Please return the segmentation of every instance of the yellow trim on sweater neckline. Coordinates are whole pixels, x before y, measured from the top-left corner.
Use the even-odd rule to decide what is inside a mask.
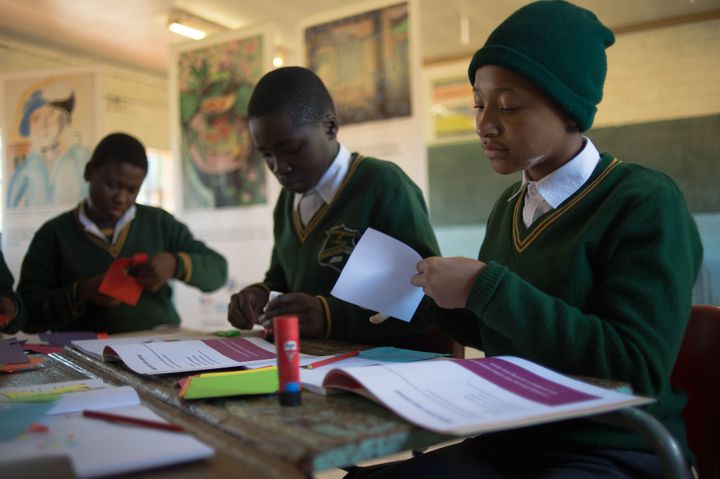
[[[325,214],[340,196],[352,176],[365,156],[355,154],[349,169],[346,175],[330,203],[326,203],[319,209],[306,226],[303,226],[296,208],[291,207],[292,211],[292,220],[295,231],[302,244],[307,238],[315,227],[320,223]]]
[[[103,240],[95,235],[86,231],[80,221],[79,217],[80,205],[74,210],[74,216],[77,225],[89,240],[97,246],[110,254],[114,258],[118,257],[123,247],[128,235],[131,226],[136,218],[134,218],[124,225],[118,236],[117,241],[113,244]]]
[[[519,222],[522,221],[519,212],[524,199],[524,195],[518,195],[513,212],[513,243],[515,248],[518,253],[523,253],[540,235],[544,231],[558,220],[565,213],[575,206],[600,184],[608,175],[611,171],[621,163],[619,159],[613,159],[609,165],[591,182],[578,193],[563,205],[546,215],[540,220],[525,231],[529,234],[523,239],[520,230]]]

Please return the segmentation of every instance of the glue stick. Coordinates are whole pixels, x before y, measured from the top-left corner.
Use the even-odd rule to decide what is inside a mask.
[[[301,404],[301,387],[299,365],[299,357],[300,353],[299,342],[298,316],[279,316],[274,318],[274,332],[278,363],[279,387],[279,400],[281,405],[286,406],[296,406]]]

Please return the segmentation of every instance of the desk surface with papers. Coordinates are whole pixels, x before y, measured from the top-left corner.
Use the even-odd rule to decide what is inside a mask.
[[[275,478],[310,477],[316,472],[394,453],[439,443],[451,438],[413,426],[378,404],[355,395],[326,396],[304,392],[302,407],[280,407],[276,395],[258,396],[244,396],[193,401],[186,401],[178,397],[177,380],[187,375],[172,374],[153,376],[138,375],[119,363],[108,363],[68,346],[63,353],[53,354],[40,368],[18,374],[0,376],[0,387],[19,386],[91,378],[100,378],[111,384],[132,386],[139,394],[144,403],[164,418],[181,425],[202,441],[216,449],[216,455],[209,459],[135,474],[131,477],[197,477],[199,473],[206,477],[244,477]],[[308,340],[304,341],[301,348],[304,353],[316,355],[334,354],[356,348],[353,344],[327,340]]]

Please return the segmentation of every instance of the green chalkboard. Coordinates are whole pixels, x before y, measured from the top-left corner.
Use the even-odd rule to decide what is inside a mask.
[[[686,198],[692,212],[720,212],[720,115],[708,116],[593,129],[587,134],[601,152],[608,151],[623,161],[645,165],[663,171],[676,181]],[[520,179],[520,174],[505,176],[495,173],[486,159],[478,140],[464,142],[429,146],[428,150],[429,194],[430,211],[432,223],[436,225],[477,224],[485,222],[498,196],[507,186]]]
[[[662,171],[670,176],[678,185],[683,192],[692,212],[720,212],[720,115],[621,126],[591,130],[589,136],[600,151],[607,151],[623,161],[645,165]]]

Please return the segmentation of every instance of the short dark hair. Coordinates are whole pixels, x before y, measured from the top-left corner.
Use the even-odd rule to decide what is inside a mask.
[[[123,133],[111,133],[104,137],[95,148],[88,162],[96,167],[102,166],[110,162],[124,162],[139,167],[147,172],[148,168],[148,162],[145,148],[142,143],[133,136]]]
[[[327,113],[335,113],[335,107],[329,92],[319,77],[311,70],[301,67],[294,66],[276,69],[264,75],[258,82],[254,89],[248,104],[248,118],[258,117],[276,113],[288,113],[297,126],[309,124],[319,124]]]

